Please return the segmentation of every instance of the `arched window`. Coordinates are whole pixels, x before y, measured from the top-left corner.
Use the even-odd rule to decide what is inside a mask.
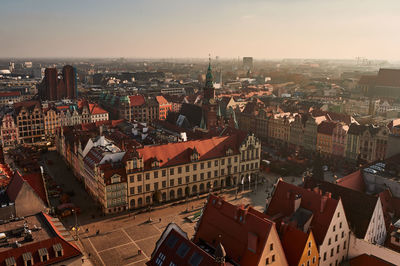
[[[173,200],[175,197],[175,192],[176,191],[172,190],[170,192],[170,200]]]

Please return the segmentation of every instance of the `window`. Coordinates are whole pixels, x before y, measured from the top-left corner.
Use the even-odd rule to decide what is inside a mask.
[[[315,255],[312,259],[312,260],[313,265],[316,261],[316,259]]]
[[[271,243],[270,246],[270,251],[274,250],[273,249],[273,243]]]
[[[187,176],[185,178],[186,183],[189,183],[190,182],[190,178],[191,177]]]
[[[174,175],[174,168],[170,168],[170,175]]]
[[[166,186],[166,181],[162,181],[162,187],[165,188]]]
[[[334,253],[334,248],[332,248],[331,251],[331,255],[330,256],[332,257]]]
[[[329,238],[328,241],[328,245],[332,244],[331,243],[331,238]]]
[[[178,167],[178,174],[181,174],[182,172],[182,167]]]
[[[166,256],[161,252],[160,252],[158,257],[157,258],[155,263],[160,266],[162,265],[164,261]]]
[[[339,241],[338,240],[338,235],[335,235],[335,242]]]
[[[155,171],[154,174],[154,178],[158,178],[158,171]]]
[[[158,190],[158,182],[155,182],[154,185],[154,190]]]
[[[150,191],[150,184],[146,184],[146,190],[147,192]]]
[[[311,256],[311,250],[308,250],[308,256]]]
[[[343,248],[345,251],[346,247],[346,241],[344,241]]]
[[[196,182],[197,180],[197,175],[195,173],[193,176],[193,182]]]
[[[337,217],[340,217],[340,212],[338,212],[337,215]]]
[[[187,173],[188,171],[189,173],[190,169],[189,164],[188,166],[187,164],[185,168]]]
[[[335,224],[333,227],[333,232],[335,232],[336,228]]]
[[[223,177],[224,173],[224,169],[221,169],[221,174]]]
[[[164,170],[166,169],[162,170],[162,177],[165,177],[166,175],[166,170]]]
[[[218,177],[218,170],[215,170],[214,173],[214,177]]]
[[[197,169],[197,164],[193,164],[193,171],[196,171]]]
[[[270,264],[269,263],[269,258],[266,258],[266,265]]]
[[[272,262],[275,262],[275,255],[272,255]]]
[[[311,240],[308,244],[308,247],[311,248]]]
[[[225,159],[221,159],[221,165],[225,165]]]
[[[339,227],[340,228],[342,228],[342,222],[340,222]]]
[[[182,178],[178,178],[178,185],[181,185],[182,183]]]
[[[344,238],[344,232],[343,230],[341,236],[342,234],[342,238]]]
[[[130,195],[136,194],[135,193],[135,189],[136,188],[132,187],[130,189]]]
[[[215,166],[218,166],[218,160],[215,160],[214,163]]]
[[[145,178],[146,176],[146,180],[149,180],[150,178],[150,173],[146,173]]]
[[[337,253],[339,253],[340,249],[340,245],[338,245],[337,248]]]
[[[178,240],[178,239],[175,235],[171,234],[170,234],[169,238],[167,240],[166,244],[169,248],[173,248],[177,242]]]
[[[137,177],[137,181],[142,181],[142,177],[141,174],[138,174]]]
[[[176,253],[182,258],[184,258],[188,252],[190,248],[185,243],[181,243],[181,244],[178,248]]]
[[[200,253],[194,252],[189,261],[189,264],[193,266],[198,266],[201,262],[203,258],[204,257],[199,254]]]
[[[236,155],[234,158],[234,162],[236,163],[238,161],[238,157]]]
[[[327,254],[328,253],[324,252],[323,260],[326,261],[327,255]]]
[[[201,169],[204,169],[204,163],[201,163],[200,166]]]
[[[170,186],[174,186],[174,180],[172,178],[170,181]]]
[[[210,168],[211,168],[211,161],[208,161],[207,163],[207,167]]]
[[[133,183],[134,181],[134,176],[132,176],[134,175],[130,176],[130,182]]]

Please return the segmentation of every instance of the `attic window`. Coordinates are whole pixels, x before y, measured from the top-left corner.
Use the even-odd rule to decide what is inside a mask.
[[[176,253],[182,258],[184,258],[188,252],[190,248],[189,247],[189,246],[184,243],[181,243],[181,244],[178,249]]]
[[[63,256],[63,249],[61,244],[60,243],[56,243],[58,244],[53,245],[53,248],[56,255],[56,257],[60,257]]]
[[[5,259],[6,266],[16,266],[16,262],[14,257],[9,257]]]
[[[228,148],[226,152],[226,155],[232,155],[233,154],[233,150],[230,148]]]
[[[48,252],[46,248],[42,248],[38,250],[39,255],[42,263],[43,262],[44,262],[48,260]]]
[[[24,263],[25,266],[29,266],[33,265],[33,261],[32,254],[31,252],[26,252],[28,253],[23,253],[22,256]]]

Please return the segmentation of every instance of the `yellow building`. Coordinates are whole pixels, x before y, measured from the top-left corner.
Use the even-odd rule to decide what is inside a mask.
[[[261,148],[261,142],[253,135],[236,134],[231,136],[215,137],[206,139],[144,147],[133,152],[128,152],[125,157],[128,187],[128,194],[129,208],[136,208],[156,202],[161,202],[193,196],[230,186],[241,186],[243,181],[245,189],[249,187],[249,181],[255,183],[258,177]]]
[[[55,136],[57,127],[58,128],[60,128],[61,124],[59,113],[55,108],[49,108],[51,109],[44,110],[43,113],[44,120],[45,136],[49,137],[50,136]]]

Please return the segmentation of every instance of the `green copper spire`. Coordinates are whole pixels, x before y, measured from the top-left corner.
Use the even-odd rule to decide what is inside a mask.
[[[207,71],[206,78],[206,82],[205,86],[208,87],[212,87],[213,85],[213,79],[212,72],[211,63],[211,59],[209,56],[209,65]]]

